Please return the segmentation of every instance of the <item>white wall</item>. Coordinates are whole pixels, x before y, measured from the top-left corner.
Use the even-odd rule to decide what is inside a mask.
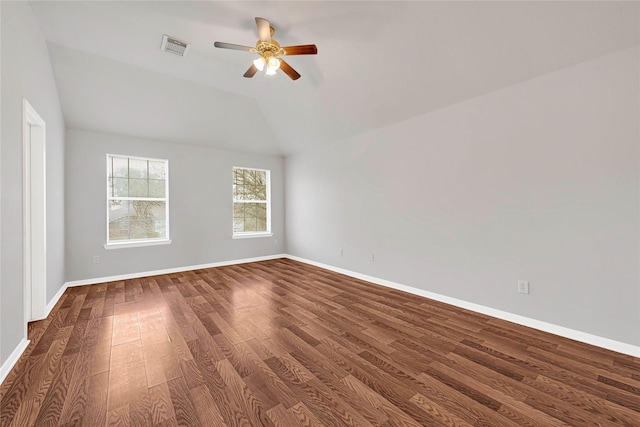
[[[284,252],[284,161],[282,157],[260,155],[159,142],[123,136],[68,129],[67,134],[66,183],[67,265],[67,281],[73,281],[105,277],[277,254]],[[165,159],[169,160],[170,245],[106,250],[103,246],[106,242],[106,153]],[[271,170],[272,212],[272,225],[273,237],[242,239],[232,239],[232,170],[233,166],[267,169]],[[99,256],[99,264],[93,264],[93,256]]]
[[[0,364],[4,363],[23,337],[23,220],[22,98],[26,98],[46,122],[47,218],[47,299],[51,299],[65,282],[64,259],[64,166],[65,132],[63,119],[46,44],[33,15],[31,8],[27,2],[3,2],[1,15],[2,65],[1,122],[1,192],[2,198],[1,227],[2,231],[1,250],[1,262],[2,266],[0,287],[1,299],[0,330],[2,338],[0,353]]]
[[[639,86],[639,53],[637,47],[590,61],[345,141],[286,159],[286,185],[287,251],[293,255],[630,344],[640,345],[640,275]],[[531,295],[523,295],[516,292],[517,279],[530,280]],[[368,261],[373,252],[376,261]]]

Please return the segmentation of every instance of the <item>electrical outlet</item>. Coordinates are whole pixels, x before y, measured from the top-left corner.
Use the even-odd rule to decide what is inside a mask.
[[[98,264],[100,262],[99,260],[99,256],[93,256],[93,262],[94,264]]]
[[[518,280],[518,293],[527,294],[529,294],[529,282],[527,281],[522,280]]]
[[[342,256],[343,256],[343,250],[341,247],[339,250],[339,255]]]
[[[277,246],[278,242],[278,240],[276,237],[273,241],[274,246]]]
[[[369,260],[371,261],[369,262],[374,262],[374,254],[371,254]]]

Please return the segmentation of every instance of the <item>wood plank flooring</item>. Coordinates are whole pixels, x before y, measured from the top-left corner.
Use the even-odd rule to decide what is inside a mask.
[[[30,325],[31,344],[0,388],[0,426],[283,426],[640,426],[640,360],[379,286],[286,259],[69,288],[47,319]]]

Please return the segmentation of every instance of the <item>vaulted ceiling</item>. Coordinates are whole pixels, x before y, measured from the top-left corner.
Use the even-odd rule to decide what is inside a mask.
[[[419,115],[639,43],[639,4],[635,2],[378,2],[301,1],[297,2],[75,1],[64,2],[48,1],[31,3],[47,42],[67,127],[130,135],[157,140],[263,153],[287,155],[321,144],[327,144]],[[254,20],[257,15],[270,20],[276,31],[274,37],[283,45],[316,43],[319,55],[290,57],[286,59],[303,77],[293,82],[282,73],[270,80],[259,74],[250,80],[242,77],[256,54],[213,48],[214,40],[253,46],[258,38]],[[185,59],[159,50],[164,33],[193,45]]]

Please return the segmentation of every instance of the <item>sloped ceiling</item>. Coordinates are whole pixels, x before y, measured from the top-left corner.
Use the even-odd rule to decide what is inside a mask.
[[[287,155],[321,144],[327,144],[422,114],[639,43],[639,4],[635,2],[404,2],[184,2],[48,1],[31,3],[49,48],[67,127],[116,133],[167,141],[254,152]],[[270,20],[276,31],[274,38],[284,45],[316,43],[319,55],[290,57],[286,60],[303,75],[301,79],[291,82],[283,73],[270,80],[259,74],[250,80],[241,77],[256,55],[248,53],[213,48],[214,40],[253,46],[258,37],[254,21],[256,15]],[[193,44],[186,59],[159,50],[164,33]]]

